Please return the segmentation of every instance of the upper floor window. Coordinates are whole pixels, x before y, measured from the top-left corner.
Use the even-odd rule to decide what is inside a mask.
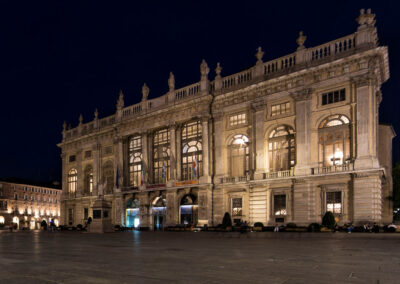
[[[331,192],[326,192],[326,211],[329,211],[333,213],[334,214],[341,214],[342,212],[342,192],[340,191],[335,191]]]
[[[109,194],[113,192],[114,184],[114,169],[112,161],[107,161],[103,166],[103,179],[102,177],[103,182],[103,186],[104,194]]]
[[[336,90],[331,92],[325,93],[322,94],[322,105],[325,105],[334,103],[338,102],[343,101],[346,99],[345,96],[345,89],[343,88],[344,89]]]
[[[191,180],[198,179],[203,174],[202,151],[202,126],[200,121],[196,121],[194,122],[190,122],[183,125],[182,132],[182,180]]]
[[[332,166],[341,165],[345,163],[350,161],[351,154],[350,143],[350,133],[349,120],[346,116],[342,115],[332,115],[322,121],[319,127],[318,133],[319,137],[319,161],[320,165],[325,166]]]
[[[68,174],[68,189],[69,193],[75,193],[77,188],[77,173],[76,169],[71,169]]]
[[[229,118],[229,124],[230,126],[234,126],[244,124],[246,124],[246,117],[247,119],[246,113],[240,113],[242,114],[231,115]]]
[[[69,158],[69,162],[75,162],[76,160],[76,156],[74,155],[70,155]]]
[[[170,173],[170,133],[168,129],[163,129],[155,132],[153,138],[153,179],[155,184],[161,183],[165,183],[169,179]]]
[[[295,139],[294,130],[288,126],[284,125],[276,128],[270,133],[269,138],[269,171],[274,172],[288,170],[295,165],[295,159],[296,161],[295,152]]]
[[[84,183],[85,181],[84,188],[84,192],[85,194],[89,194],[92,193],[93,189],[93,171],[92,166],[88,165],[89,166],[86,166],[84,174]]]
[[[229,168],[229,172],[230,176],[235,177],[241,177],[246,176],[249,172],[250,159],[249,146],[249,140],[247,136],[238,134],[233,137],[228,147],[229,157],[229,163],[228,161]]]
[[[283,103],[272,105],[271,110],[271,116],[277,116],[283,114],[289,113],[290,111],[290,102],[287,102]]]
[[[142,162],[142,137],[140,136],[135,136],[130,138],[129,143],[129,185],[132,186],[137,187],[143,183],[142,178],[144,179],[143,167]]]

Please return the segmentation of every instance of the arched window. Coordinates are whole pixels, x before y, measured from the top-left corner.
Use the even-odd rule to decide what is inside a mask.
[[[93,190],[93,171],[92,166],[88,165],[85,169],[84,176],[84,183],[85,181],[84,188],[84,193],[87,194],[91,194]]]
[[[242,177],[247,175],[249,171],[249,138],[244,135],[238,134],[233,137],[230,142],[228,147],[229,157],[229,173],[231,177]]]
[[[169,179],[170,173],[170,133],[168,129],[163,129],[155,132],[153,138],[153,178],[155,184],[164,183]]]
[[[319,164],[322,166],[332,166],[341,165],[346,163],[350,161],[351,154],[350,147],[350,133],[349,120],[346,116],[342,115],[332,115],[327,118],[321,122],[318,132],[319,136]]]
[[[185,123],[182,128],[182,180],[191,180],[198,179],[203,174],[202,151],[202,126],[200,121]]]
[[[141,136],[135,136],[130,138],[129,143],[129,182],[130,186],[137,187],[143,183],[142,179],[144,179],[144,175],[142,161],[142,140]]]
[[[284,125],[276,128],[270,133],[269,138],[269,171],[272,172],[283,171],[288,170],[295,165],[296,158],[295,155],[295,139],[294,130],[288,126]]]
[[[76,169],[71,169],[68,174],[68,191],[70,194],[74,194],[76,192],[77,186],[77,173]]]
[[[107,161],[103,166],[103,178],[104,194],[110,194],[113,192],[114,184],[114,169],[112,161]]]

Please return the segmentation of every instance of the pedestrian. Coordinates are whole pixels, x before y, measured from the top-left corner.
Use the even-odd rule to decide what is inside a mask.
[[[275,224],[274,231],[275,232],[279,232],[279,228],[278,224]]]

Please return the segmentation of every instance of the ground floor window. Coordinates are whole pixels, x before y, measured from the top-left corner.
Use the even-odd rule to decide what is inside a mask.
[[[340,191],[335,191],[331,192],[326,192],[326,211],[329,211],[333,213],[334,214],[341,214],[342,212],[342,192]]]
[[[232,215],[234,218],[240,216],[242,216],[242,198],[233,198],[232,201]]]
[[[192,195],[185,195],[182,199],[180,203],[180,214],[181,224],[187,225],[191,225],[196,226],[198,221],[198,207],[196,197]]]
[[[126,209],[126,226],[132,228],[138,228],[140,225],[140,219],[139,212],[139,208],[128,208],[130,209]]]
[[[287,214],[286,201],[286,194],[280,194],[278,195],[274,195],[273,206],[274,204],[274,215],[280,216],[281,215],[285,215]]]

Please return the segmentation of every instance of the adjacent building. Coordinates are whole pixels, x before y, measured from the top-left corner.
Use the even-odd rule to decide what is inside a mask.
[[[61,189],[56,186],[43,186],[30,184],[24,183],[26,182],[14,181],[0,180],[0,226],[2,227],[15,225],[20,229],[26,228],[33,229],[40,229],[40,224],[44,219],[48,225],[52,218],[57,226],[58,226],[60,218],[60,209]]]
[[[261,222],[265,225],[293,222],[301,226],[320,221],[327,210],[333,212],[340,224],[367,222],[387,223],[392,221],[392,206],[390,200],[392,190],[391,155],[392,139],[395,135],[391,126],[379,124],[379,106],[382,100],[381,85],[389,79],[388,48],[379,45],[374,14],[362,9],[357,21],[359,25],[355,33],[314,47],[305,47],[306,36],[301,32],[297,40],[298,47],[295,52],[264,63],[262,48],[257,49],[255,66],[227,77],[222,75],[222,66],[218,63],[215,69],[215,77],[210,80],[208,64],[203,60],[200,66],[200,81],[176,90],[174,74],[170,74],[167,94],[148,100],[149,88],[145,84],[142,89],[142,101],[132,106],[124,106],[124,95],[120,92],[115,114],[100,119],[96,110],[92,121],[84,123],[81,115],[78,127],[70,128],[64,123],[61,142],[63,191],[61,203],[61,223],[69,225],[83,224],[92,214],[92,204],[99,196],[109,203],[112,223],[126,226],[156,229],[177,224],[214,225],[221,224],[224,212],[229,212],[234,222],[246,221],[250,223]]]

